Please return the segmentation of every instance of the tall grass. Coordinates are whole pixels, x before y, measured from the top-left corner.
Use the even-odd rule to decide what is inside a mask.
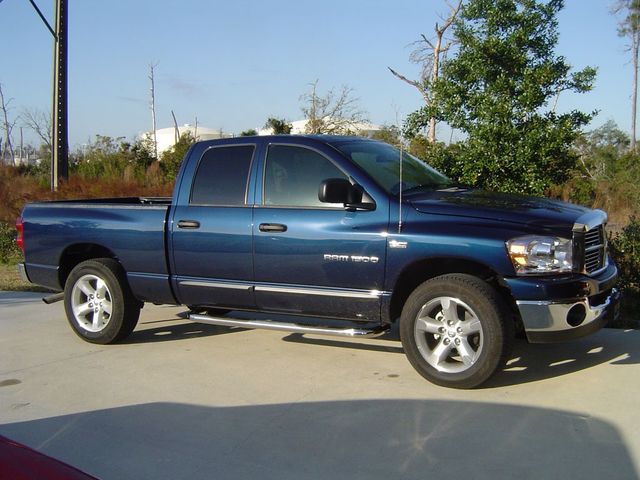
[[[0,222],[12,225],[27,202],[49,200],[59,200],[89,198],[123,197],[136,196],[171,196],[173,183],[164,180],[159,173],[157,163],[150,166],[147,170],[147,174],[143,179],[125,175],[126,171],[117,176],[87,178],[79,175],[74,175],[67,181],[61,183],[57,192],[52,192],[38,177],[22,173],[16,168],[5,166],[0,166]]]

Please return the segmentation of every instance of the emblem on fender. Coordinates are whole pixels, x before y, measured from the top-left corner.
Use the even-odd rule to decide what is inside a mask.
[[[367,263],[371,263],[374,264],[379,262],[379,257],[373,256],[347,255],[328,254],[324,254],[323,257],[324,261],[339,262]]]

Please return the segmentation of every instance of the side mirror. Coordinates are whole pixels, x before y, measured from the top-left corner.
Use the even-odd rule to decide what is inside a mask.
[[[324,203],[343,203],[347,209],[356,209],[371,210],[375,209],[375,205],[372,201],[363,203],[363,198],[364,190],[358,185],[352,185],[348,180],[341,178],[330,178],[321,182],[318,193],[319,200]]]
[[[361,200],[362,196],[360,193],[360,197],[356,202],[357,193],[352,185],[347,179],[331,178],[321,182],[318,194],[319,200],[324,203],[341,203],[345,204],[350,203],[357,203]]]

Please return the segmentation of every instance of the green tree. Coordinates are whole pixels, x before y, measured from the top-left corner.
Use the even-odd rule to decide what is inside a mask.
[[[372,139],[382,141],[394,146],[399,147],[402,141],[401,133],[398,127],[393,125],[389,126],[384,124],[381,129],[374,132],[371,136]]]
[[[619,129],[614,121],[610,120],[600,127],[592,131],[586,133],[580,136],[576,140],[575,145],[578,152],[580,161],[579,168],[586,177],[596,181],[610,178],[617,168],[617,164],[629,147],[629,136]]]
[[[124,137],[113,138],[108,136],[96,135],[95,140],[86,146],[83,150],[74,152],[70,155],[69,164],[71,173],[76,174],[89,179],[108,178],[120,178],[125,168],[129,162],[130,158],[127,154],[128,146],[124,141]]]
[[[573,74],[564,58],[554,53],[558,38],[556,17],[563,6],[563,0],[470,0],[464,4],[454,27],[454,33],[459,44],[458,55],[443,62],[440,77],[433,86],[437,103],[423,108],[409,115],[406,125],[407,134],[414,134],[427,125],[432,115],[467,134],[467,140],[460,145],[460,182],[494,190],[543,194],[551,184],[565,182],[578,157],[571,147],[581,129],[593,116],[576,110],[562,114],[556,113],[554,100],[562,91],[585,92],[591,90],[596,72],[591,66]]]
[[[160,167],[166,179],[174,182],[186,153],[196,140],[191,133],[187,131],[181,135],[179,141],[168,150],[164,152],[160,155]]]
[[[284,119],[280,119],[275,117],[269,117],[266,122],[264,126],[265,129],[271,129],[272,134],[276,135],[279,134],[290,134],[292,129],[292,125]]]
[[[249,130],[242,131],[240,134],[240,136],[254,136],[258,134],[258,132],[254,129],[247,129]]]
[[[600,127],[582,135],[575,141],[575,148],[580,160],[570,180],[562,186],[561,197],[592,207],[605,209],[609,212],[611,224],[623,225],[627,223],[630,215],[640,215],[640,163],[636,154],[629,150],[629,136],[620,130],[612,120]]]
[[[96,135],[96,140],[80,149],[70,153],[70,169],[73,174],[89,179],[111,179],[118,178],[128,180],[144,178],[146,170],[155,160],[147,145],[142,141],[136,141],[132,143],[125,141],[123,137],[114,138],[108,136]]]

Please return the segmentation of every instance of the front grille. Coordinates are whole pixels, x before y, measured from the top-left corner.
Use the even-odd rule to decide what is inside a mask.
[[[607,240],[604,225],[599,225],[584,233],[583,241],[584,263],[584,270],[587,274],[591,274],[600,270],[606,266],[607,256]]]

